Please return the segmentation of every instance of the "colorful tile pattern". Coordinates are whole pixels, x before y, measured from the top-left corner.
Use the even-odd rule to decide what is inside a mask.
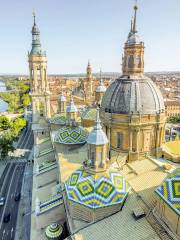
[[[92,175],[88,173],[82,168],[78,170],[73,173],[65,184],[68,199],[79,204],[81,204],[94,209],[111,206],[117,204],[123,203],[126,198],[130,188],[129,184],[126,182],[122,175],[117,172],[110,172],[105,176]]]
[[[61,225],[56,223],[54,223],[50,225],[46,228],[45,233],[49,240],[50,239],[60,239],[61,234],[62,236],[63,229]]]
[[[64,144],[82,144],[86,143],[87,135],[86,131],[81,127],[62,127],[56,134],[54,140],[54,142]]]
[[[178,168],[172,173],[168,176],[162,184],[162,185],[158,187],[155,191],[166,203],[168,205],[180,216],[180,168]]]
[[[38,215],[40,215],[56,207],[61,205],[62,203],[63,205],[63,196],[60,194],[58,194],[54,196],[44,202],[41,202],[40,207],[40,211]]]
[[[91,120],[95,121],[96,119],[96,112],[97,112],[96,108],[90,108],[86,109],[82,112],[81,117],[83,119],[87,120]]]
[[[57,114],[58,115],[55,115],[51,118],[49,119],[49,123],[54,124],[61,125],[65,125],[67,120],[67,118],[65,116]]]
[[[57,168],[57,164],[54,160],[54,162],[51,162],[47,163],[49,162],[40,165],[39,167],[39,171],[38,175],[42,174],[49,171],[54,169]]]

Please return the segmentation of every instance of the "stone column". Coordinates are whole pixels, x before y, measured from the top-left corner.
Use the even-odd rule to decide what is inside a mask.
[[[160,130],[159,126],[157,126],[156,137],[156,148],[160,147],[159,146],[159,140],[160,134]]]
[[[36,88],[38,88],[37,77],[37,67],[34,67],[34,83],[35,93],[38,89]]]
[[[46,118],[50,118],[51,117],[50,106],[50,97],[48,94],[45,98],[46,104]]]
[[[136,131],[136,152],[139,152],[139,135],[140,131],[139,127]]]
[[[46,91],[45,90],[45,86],[44,77],[44,70],[42,66],[41,66],[40,70],[41,84],[42,92]]]
[[[129,140],[129,149],[131,153],[132,151],[132,129],[130,129]]]

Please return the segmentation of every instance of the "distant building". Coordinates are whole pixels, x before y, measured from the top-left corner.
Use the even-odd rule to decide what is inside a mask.
[[[165,105],[165,109],[166,115],[168,117],[176,116],[180,115],[180,100],[174,100],[168,99],[164,101]]]

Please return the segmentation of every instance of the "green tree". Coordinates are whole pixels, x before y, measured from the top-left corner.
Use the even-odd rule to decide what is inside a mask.
[[[11,126],[11,123],[9,119],[5,116],[0,116],[0,131],[8,130]]]
[[[13,140],[14,142],[14,135],[9,131],[4,131],[0,136],[0,145],[1,153],[1,157],[3,157],[3,158],[7,156],[9,151],[14,151]]]
[[[22,98],[23,104],[24,108],[25,107],[29,106],[30,102],[30,98],[28,94],[23,94]]]
[[[13,121],[12,126],[12,128],[11,128],[14,133],[15,137],[17,137],[22,129],[26,126],[27,123],[25,119],[23,118],[17,118]]]
[[[167,122],[170,123],[180,123],[180,115],[176,116],[172,116],[167,119]]]
[[[19,91],[23,94],[28,92],[30,88],[29,85],[23,83],[25,82],[21,81],[18,81],[18,87]]]

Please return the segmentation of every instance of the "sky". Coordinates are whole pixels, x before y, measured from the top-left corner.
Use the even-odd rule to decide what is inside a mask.
[[[37,25],[40,27],[42,48],[47,52],[48,60],[48,74],[82,73],[86,71],[88,59],[89,58],[94,72],[99,72],[100,67],[105,72],[121,72],[121,58],[123,51],[124,42],[126,41],[130,26],[130,21],[133,14],[134,0],[5,0],[0,0],[1,11],[0,16],[0,73],[11,73],[28,74],[28,61],[27,54],[31,47],[31,30],[33,21],[32,12],[36,12]],[[145,43],[145,72],[162,71],[180,71],[180,0],[138,0],[138,13],[137,20],[138,32],[141,38]]]

